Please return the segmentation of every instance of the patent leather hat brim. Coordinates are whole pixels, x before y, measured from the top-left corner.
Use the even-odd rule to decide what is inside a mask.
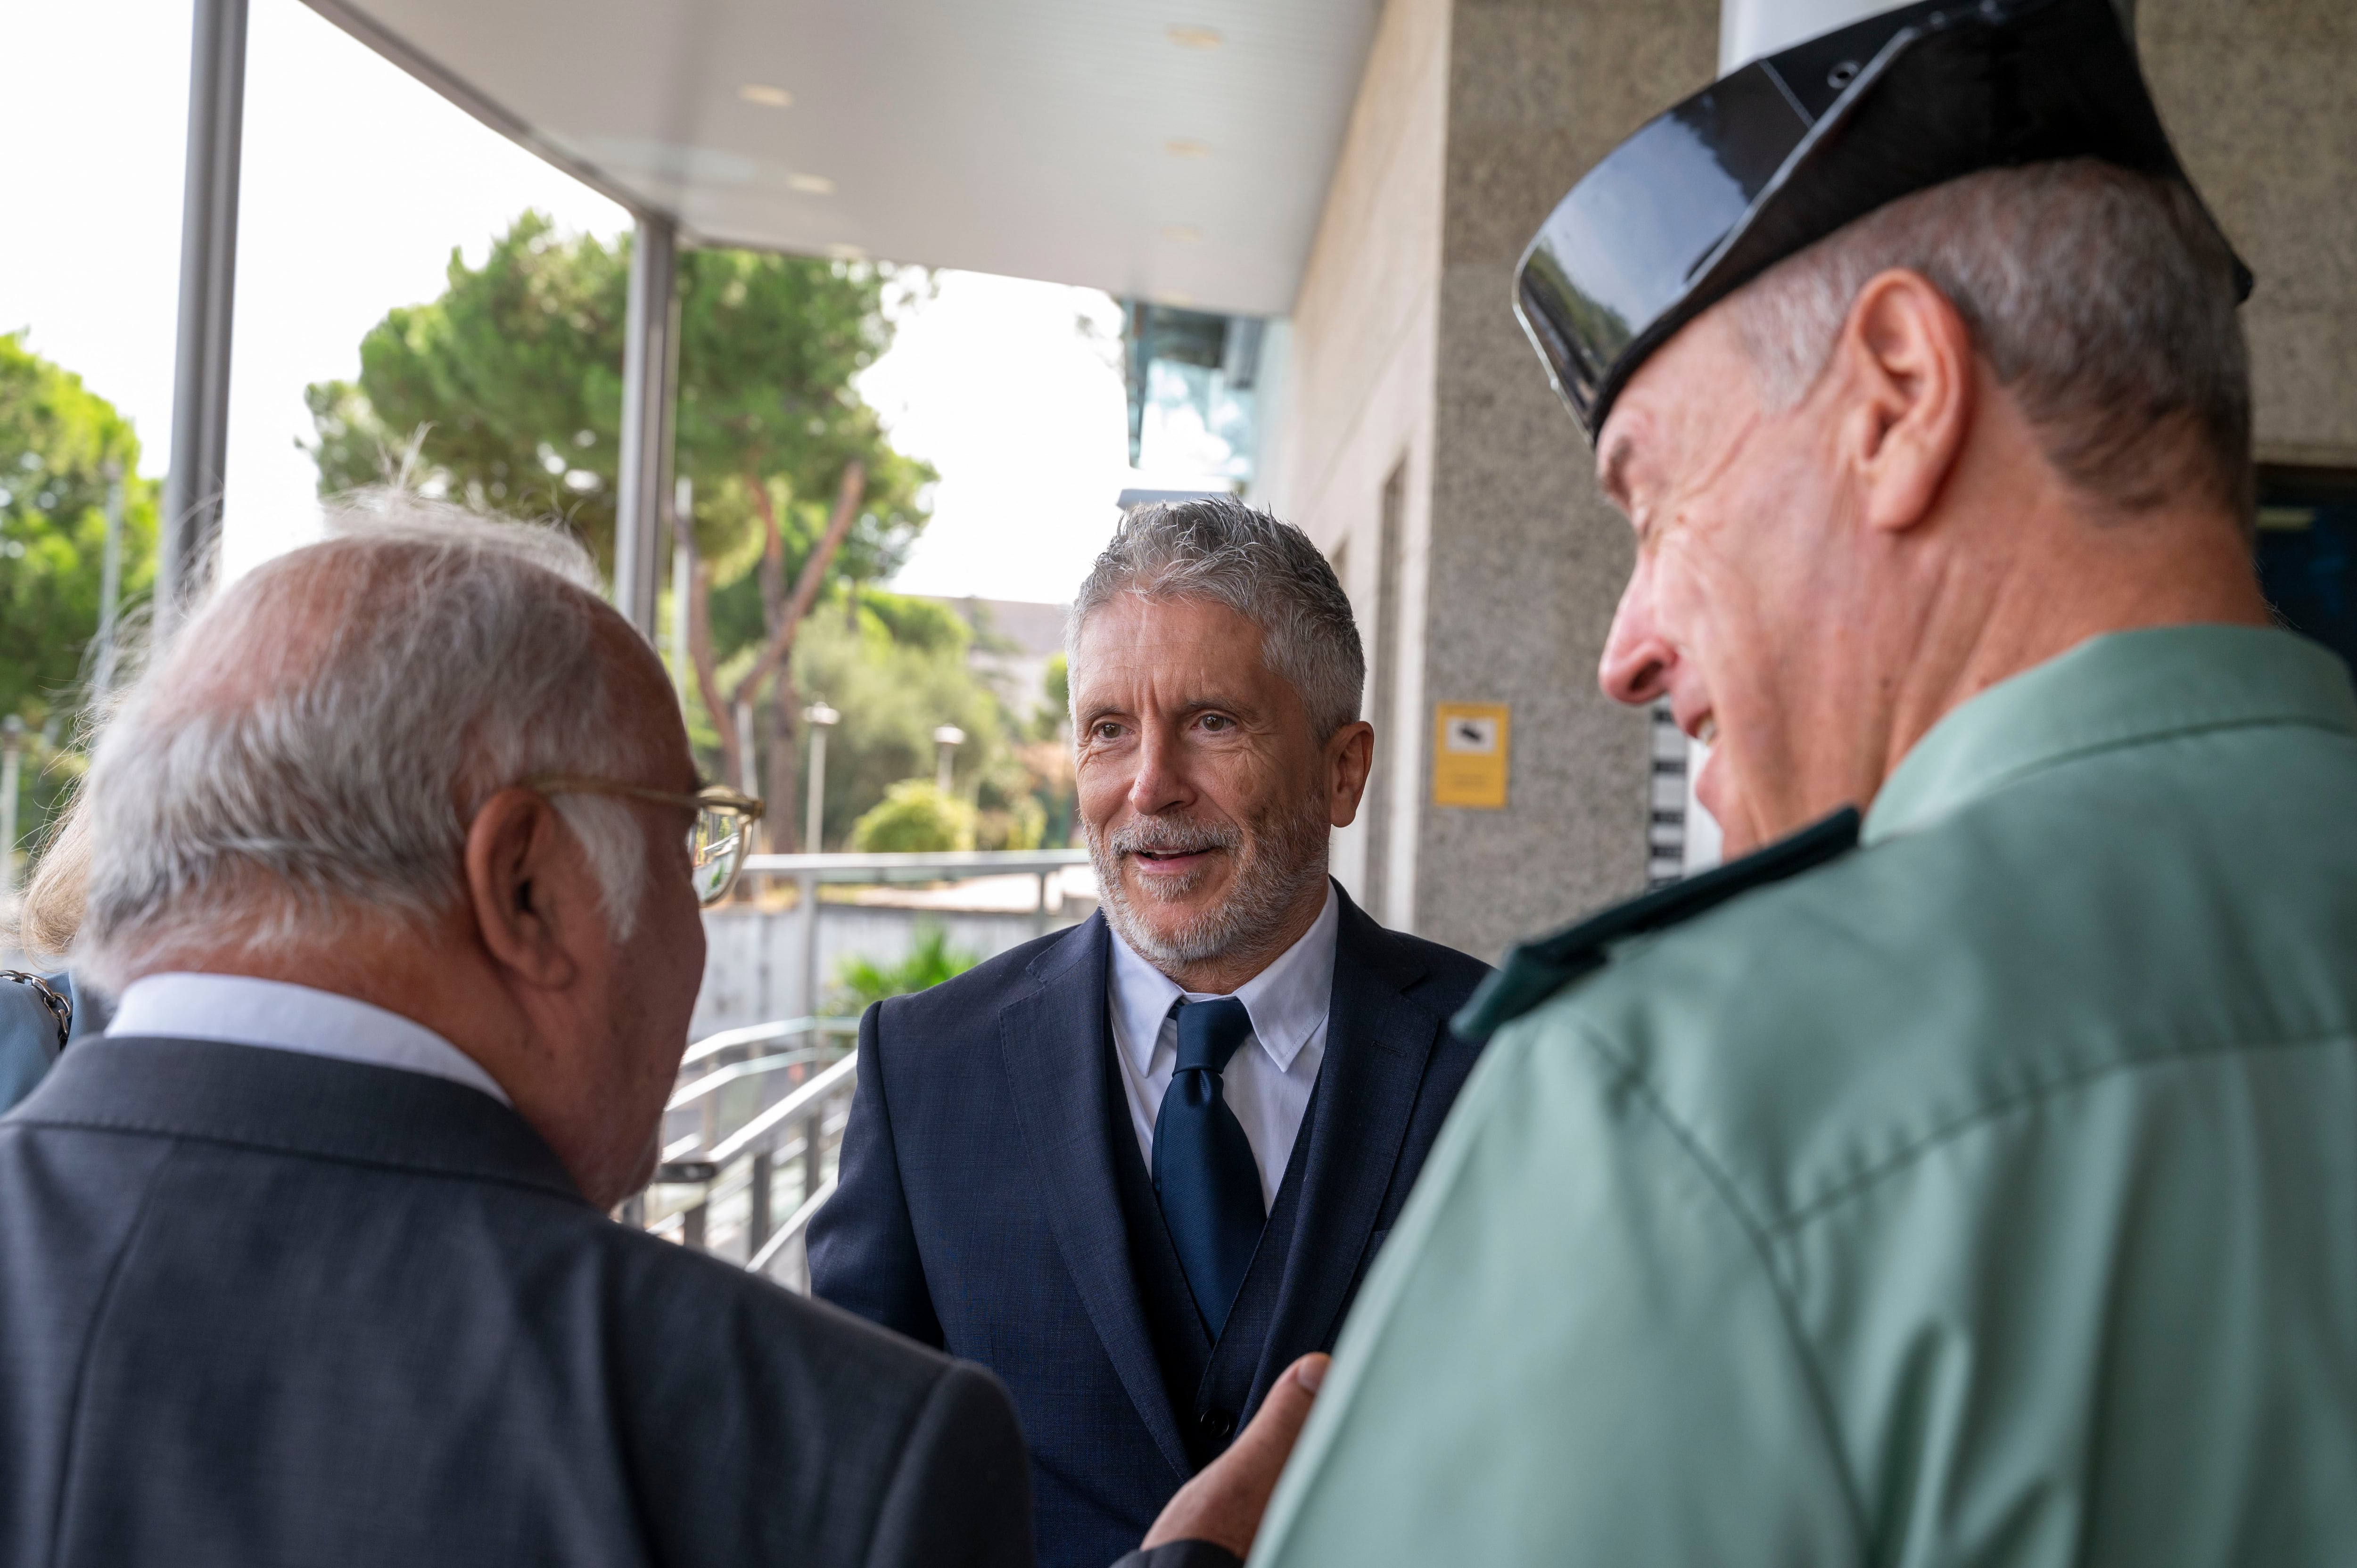
[[[1524,252],[1517,273],[1516,312],[1565,403],[1592,441],[1630,375],[1685,323],[1773,264],[1892,200],[1984,169],[2090,156],[2189,188],[2110,0],[1990,0],[1963,7],[1930,0],[1864,20],[1746,65],[1647,124],[1600,162],[1563,199]],[[2237,291],[2247,296],[2251,274],[2235,260]]]

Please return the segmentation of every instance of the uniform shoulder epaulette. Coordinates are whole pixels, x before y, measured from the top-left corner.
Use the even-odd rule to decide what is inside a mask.
[[[1488,977],[1452,1022],[1455,1032],[1469,1042],[1483,1043],[1503,1025],[1534,1008],[1572,982],[1603,965],[1611,942],[1678,925],[1749,889],[1792,877],[1846,854],[1857,843],[1861,819],[1854,808],[1846,807],[1816,823],[1744,857],[1612,907],[1551,935],[1513,948],[1500,969]]]

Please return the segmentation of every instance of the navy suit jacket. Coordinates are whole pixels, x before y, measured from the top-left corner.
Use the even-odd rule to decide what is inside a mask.
[[[75,1043],[29,1098],[0,1122],[0,1563],[94,1568],[572,1564],[588,1568],[758,1564],[1025,1568],[1031,1563],[1025,1453],[1007,1397],[991,1377],[715,1260],[616,1224],[584,1201],[553,1153],[519,1115],[475,1090],[414,1073],[231,1043],[106,1038]]]
[[[1133,1546],[1174,1490],[1221,1449],[1294,1358],[1331,1348],[1355,1289],[1401,1207],[1477,1052],[1446,1026],[1488,970],[1462,953],[1381,928],[1343,897],[1332,999],[1320,1075],[1260,1247],[1218,1345],[1206,1342],[1159,1218],[1114,1059],[1106,987],[1112,936],[1103,916],[1012,950],[932,990],[880,1003],[862,1019],[858,1083],[843,1147],[839,1188],[811,1226],[810,1258],[815,1294],[902,1333],[990,1368],[1013,1391],[1031,1452],[1042,1568],[1089,1568]]]

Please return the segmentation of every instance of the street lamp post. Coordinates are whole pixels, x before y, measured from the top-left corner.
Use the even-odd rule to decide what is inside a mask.
[[[936,781],[938,790],[945,796],[952,791],[952,758],[955,748],[966,739],[965,732],[954,725],[946,724],[935,728],[931,737],[938,747]]]
[[[822,701],[805,709],[802,717],[811,725],[809,763],[807,773],[806,824],[803,847],[806,854],[822,852],[823,811],[829,730],[840,721],[841,714]]]

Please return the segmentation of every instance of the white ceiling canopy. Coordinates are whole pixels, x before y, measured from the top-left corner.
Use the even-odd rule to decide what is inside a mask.
[[[1379,0],[309,0],[315,8],[465,107],[632,208],[671,217],[700,242],[949,266],[1083,285],[1208,310],[1275,315],[1289,311],[1370,47]]]

